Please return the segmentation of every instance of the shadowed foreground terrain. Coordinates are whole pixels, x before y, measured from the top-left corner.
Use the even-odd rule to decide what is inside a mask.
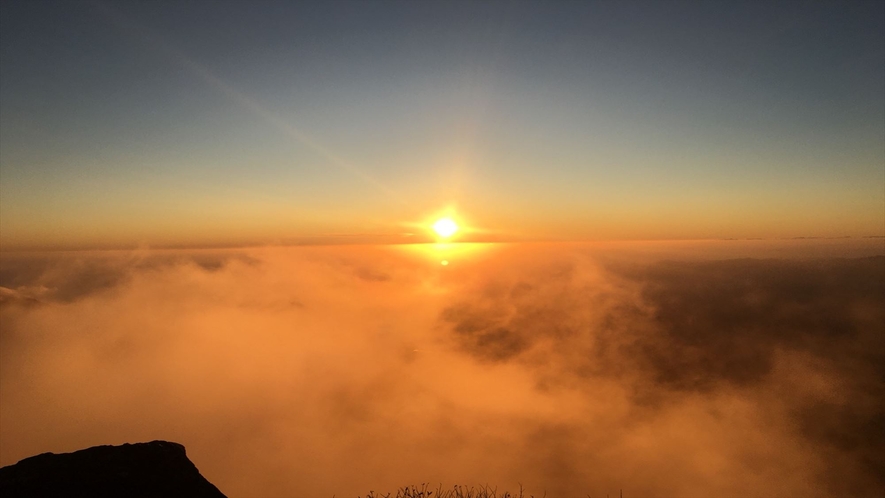
[[[60,454],[46,453],[27,458],[7,467],[0,468],[0,495],[7,497],[124,497],[134,498],[161,497],[224,498],[223,494],[212,484],[201,475],[193,463],[187,457],[183,445],[164,441],[154,441],[148,443],[126,444],[119,446],[98,446],[70,453]]]

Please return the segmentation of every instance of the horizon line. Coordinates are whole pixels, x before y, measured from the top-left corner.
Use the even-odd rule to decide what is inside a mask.
[[[213,250],[300,247],[370,246],[425,245],[444,244],[532,244],[555,243],[613,243],[684,242],[737,242],[851,240],[871,241],[885,238],[885,234],[857,236],[846,235],[840,236],[729,237],[643,238],[613,238],[603,239],[581,238],[525,238],[477,239],[442,241],[428,237],[407,241],[381,241],[355,240],[361,237],[371,238],[388,237],[393,235],[331,234],[327,235],[309,236],[288,239],[278,239],[264,242],[254,241],[238,243],[234,242],[225,242],[200,244],[176,243],[161,244],[139,243],[66,245],[58,244],[36,245],[24,245],[8,247],[0,246],[0,253],[47,252],[133,251],[140,250]]]

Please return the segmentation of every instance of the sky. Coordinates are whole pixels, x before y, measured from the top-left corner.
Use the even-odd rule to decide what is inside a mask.
[[[425,241],[427,221],[442,211],[458,214],[464,240],[645,240],[727,238],[864,237],[885,235],[885,8],[875,2],[96,2],[3,1],[0,15],[0,249],[190,247],[352,242],[373,243]]]

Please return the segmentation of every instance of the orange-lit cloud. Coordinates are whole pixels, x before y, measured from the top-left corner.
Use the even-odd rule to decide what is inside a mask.
[[[66,451],[93,445],[163,438],[182,442],[204,475],[230,496],[332,496],[392,490],[407,483],[486,484],[553,496],[613,495],[623,488],[626,496],[687,496],[875,494],[882,487],[883,347],[885,260],[877,247],[847,253],[816,248],[796,259],[797,248],[622,245],[431,246],[110,252],[4,256],[0,270],[0,465],[43,451]]]

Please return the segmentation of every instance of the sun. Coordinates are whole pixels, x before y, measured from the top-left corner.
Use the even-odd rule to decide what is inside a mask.
[[[433,224],[432,228],[440,237],[444,238],[448,238],[455,234],[458,230],[458,225],[450,218],[446,217],[438,220]]]

